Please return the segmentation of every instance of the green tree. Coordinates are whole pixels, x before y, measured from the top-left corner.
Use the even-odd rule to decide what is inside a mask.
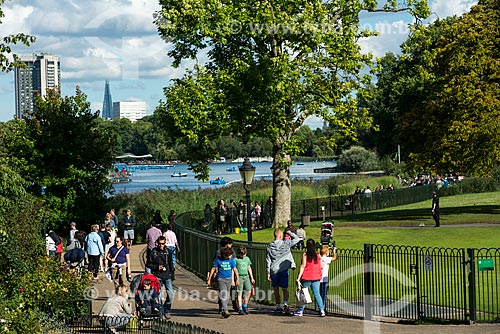
[[[30,192],[42,198],[50,210],[47,217],[47,226],[55,228],[68,221],[83,219],[82,223],[90,224],[101,220],[106,193],[111,187],[111,182],[107,179],[112,161],[110,137],[97,129],[96,120],[99,116],[92,112],[84,94],[77,88],[76,95],[72,97],[62,97],[55,91],[50,91],[46,97],[37,97],[34,112],[28,115],[22,120],[17,120],[12,123],[11,136],[4,130],[3,140],[7,148],[7,154],[2,157],[2,161],[12,167],[29,183]],[[13,136],[22,132],[22,136],[18,138]]]
[[[207,159],[218,155],[211,142],[223,136],[237,136],[246,144],[252,137],[260,136],[268,139],[273,144],[273,196],[275,200],[274,223],[282,227],[290,217],[291,186],[289,171],[292,156],[303,151],[294,135],[308,116],[319,115],[333,126],[341,137],[354,137],[359,128],[369,127],[371,120],[365,109],[358,108],[352,93],[370,79],[360,74],[364,66],[369,63],[370,57],[362,55],[357,40],[375,34],[371,31],[359,30],[359,15],[362,10],[376,10],[377,2],[356,0],[327,2],[284,0],[250,3],[235,1],[221,2],[214,0],[202,2],[191,0],[160,0],[162,8],[156,20],[161,35],[173,42],[173,48],[168,54],[174,58],[174,66],[179,66],[183,60],[197,57],[200,52],[207,51],[204,65],[197,65],[165,90],[166,102],[161,103],[158,109],[165,117],[165,123],[174,124],[191,145],[190,161],[203,180],[208,177]],[[405,2],[416,16],[428,13],[425,0]],[[398,10],[397,1],[390,0],[385,10]]]
[[[375,153],[364,148],[359,146],[354,146],[349,149],[342,152],[337,161],[338,165],[342,170],[358,172],[363,171],[372,170],[378,167],[378,158]]]
[[[430,25],[418,25],[402,47],[403,54],[399,57],[389,54],[379,61],[378,83],[371,91],[372,98],[364,101],[364,105],[371,111],[377,131],[371,131],[361,137],[365,147],[376,147],[378,152],[384,155],[394,156],[397,144],[401,144],[402,159],[407,162],[410,169],[438,173],[460,172],[477,176],[490,176],[492,171],[498,164],[499,151],[497,141],[498,131],[496,126],[499,114],[498,107],[498,54],[496,50],[498,43],[498,3],[490,1],[481,1],[469,13],[459,17],[451,17],[436,21]]]
[[[22,44],[26,46],[30,46],[30,44],[35,42],[36,38],[32,36],[22,33],[18,33],[5,36],[1,37],[0,44],[0,71],[4,72],[8,72],[12,70],[16,67],[23,66],[23,62],[20,62],[19,56],[15,53],[13,53],[11,45]],[[1,20],[5,15],[1,7],[0,7],[0,25],[2,22]],[[0,6],[1,6],[5,3],[5,0],[0,0]]]
[[[500,162],[500,144],[498,140],[500,133],[500,98],[498,93],[500,89],[500,55],[498,51],[500,44],[500,11],[498,2],[485,0],[472,7],[470,12],[442,27],[434,45],[424,45],[412,44],[405,56],[409,57],[427,55],[426,69],[429,74],[427,82],[428,92],[418,103],[419,108],[412,109],[403,115],[400,127],[400,139],[411,137],[409,150],[409,163],[415,168],[421,167],[425,170],[435,173],[461,172],[472,176],[491,176],[492,171]]]

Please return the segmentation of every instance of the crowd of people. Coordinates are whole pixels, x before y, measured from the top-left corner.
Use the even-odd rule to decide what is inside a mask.
[[[272,195],[271,195],[263,206],[257,201],[249,203],[249,208],[244,200],[239,200],[238,204],[234,200],[230,200],[228,205],[222,198],[217,202],[214,208],[208,203],[206,205],[204,211],[204,220],[203,225],[206,229],[210,229],[217,234],[225,234],[232,233],[235,228],[246,228],[249,226],[254,230],[266,228],[272,226],[273,212],[274,208]],[[251,220],[249,225],[247,223],[249,210]]]

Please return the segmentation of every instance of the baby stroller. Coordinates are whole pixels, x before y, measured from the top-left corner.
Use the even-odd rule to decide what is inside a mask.
[[[322,224],[321,231],[321,235],[320,240],[322,245],[332,246],[333,233],[334,227],[334,223],[332,222],[325,222]]]
[[[64,259],[69,269],[72,269],[77,271],[81,274],[85,269],[85,251],[81,248],[76,247],[68,251],[64,254]]]
[[[154,289],[160,295],[160,283],[157,277],[152,274],[147,273],[136,275],[132,280],[130,286],[130,290],[134,293],[135,299],[136,309],[139,319],[139,325],[141,329],[144,325],[145,321],[155,319],[160,317],[160,312],[153,309],[150,303],[146,308],[142,309],[141,300],[141,296],[144,292],[144,281],[148,278],[151,282],[151,289]],[[161,294],[159,297],[158,304],[162,303],[161,302]]]

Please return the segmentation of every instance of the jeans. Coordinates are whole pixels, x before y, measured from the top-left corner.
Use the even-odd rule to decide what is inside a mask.
[[[320,295],[322,299],[323,303],[323,310],[326,310],[326,303],[328,290],[329,286],[329,282],[327,281],[325,282],[321,282],[320,285]]]
[[[228,313],[228,300],[230,300],[231,294],[231,284],[232,280],[230,276],[229,278],[220,278],[218,279],[219,287],[219,298],[221,302],[221,311],[224,312]]]
[[[320,311],[324,311],[324,306],[323,301],[320,294],[320,288],[319,290],[320,285],[320,281],[319,280],[315,281],[311,281],[303,280],[301,283],[303,288],[307,288],[311,287],[317,305]],[[305,309],[305,305],[301,305],[299,308],[300,311],[303,311]]]
[[[160,311],[161,315],[165,315],[165,314],[170,312],[174,296],[174,292],[173,288],[172,281],[171,279],[167,279],[165,280],[159,279],[161,287],[160,293]],[[161,300],[163,296],[163,293],[166,288],[166,293],[167,295],[164,303],[161,303]]]
[[[170,250],[172,255],[172,264],[174,268],[176,264],[176,247],[174,246],[166,246],[166,248]]]

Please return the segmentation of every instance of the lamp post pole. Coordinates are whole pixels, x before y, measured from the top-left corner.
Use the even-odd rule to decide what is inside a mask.
[[[246,192],[246,202],[247,218],[246,216],[247,224],[246,223],[247,228],[248,244],[250,247],[252,244],[252,224],[250,206],[250,191],[248,187],[252,183],[255,172],[255,167],[251,163],[248,157],[244,159],[243,166],[239,167],[239,171],[242,179],[243,187]]]
[[[246,196],[247,218],[246,217],[247,223],[247,233],[248,243],[251,247],[252,243],[252,223],[251,219],[250,200],[250,191],[246,185],[244,185],[244,188],[246,192]]]

